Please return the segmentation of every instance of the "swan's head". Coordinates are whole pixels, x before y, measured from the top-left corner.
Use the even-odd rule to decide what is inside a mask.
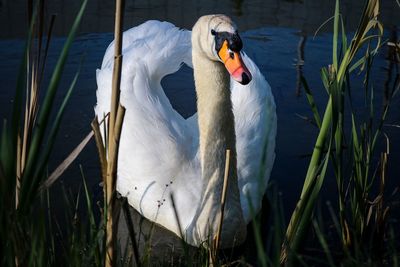
[[[238,33],[237,28],[230,18],[224,15],[208,15],[200,18],[199,19],[194,26],[192,32],[192,41],[193,53],[197,52],[213,61],[219,61],[223,63],[233,79],[238,82],[244,85],[248,84],[252,78],[251,74],[243,61],[241,55],[241,51],[243,47],[242,41]]]

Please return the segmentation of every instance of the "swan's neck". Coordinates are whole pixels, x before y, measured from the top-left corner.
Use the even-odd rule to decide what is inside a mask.
[[[200,145],[201,161],[203,173],[203,178],[209,179],[207,172],[214,164],[224,165],[225,150],[230,149],[233,164],[236,159],[234,120],[230,95],[230,81],[228,73],[220,62],[211,61],[200,56],[193,60],[195,82],[197,97],[197,103],[198,117],[200,136]],[[232,168],[236,166],[232,164]]]
[[[218,62],[212,61],[200,54],[193,52],[193,58],[194,74],[197,97],[198,120],[199,124],[200,142],[200,151],[203,183],[202,200],[197,212],[197,217],[196,228],[202,234],[214,235],[217,229],[223,185],[223,181],[225,165],[225,155],[227,148],[231,151],[228,186],[227,191],[227,198],[225,206],[224,221],[222,232],[222,242],[228,246],[232,246],[234,240],[241,242],[245,235],[245,226],[241,208],[236,169],[236,158],[235,135],[234,118],[230,93],[230,78],[228,73],[222,63]]]

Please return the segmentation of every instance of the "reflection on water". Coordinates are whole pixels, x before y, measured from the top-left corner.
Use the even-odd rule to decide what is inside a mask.
[[[295,65],[296,65],[297,76],[296,83],[296,96],[300,96],[301,92],[301,88],[302,84],[301,81],[301,77],[303,77],[303,67],[305,59],[304,56],[304,50],[307,38],[307,36],[303,33],[301,33],[297,49],[297,61]]]
[[[386,79],[384,85],[384,100],[383,105],[387,105],[396,88],[396,86],[400,81],[400,76],[399,67],[400,61],[399,54],[396,50],[396,47],[392,45],[388,45],[387,54],[386,58],[387,64],[386,70],[387,72]],[[393,26],[391,30],[389,39],[389,43],[397,44],[398,40],[397,27]]]
[[[236,16],[242,16],[243,14],[243,4],[244,0],[231,0],[233,4],[234,14]]]
[[[125,17],[125,28],[129,28],[150,19],[166,20],[184,28],[191,28],[199,16],[207,14],[223,13],[233,17],[242,31],[267,26],[274,26],[295,28],[311,34],[328,18],[332,16],[335,1],[329,0],[223,0],[216,1],[212,0],[203,1],[193,0],[126,0]],[[27,13],[26,0],[0,0],[0,38],[15,38],[23,37],[27,26],[26,11]],[[80,30],[85,33],[102,32],[112,32],[114,20],[114,1],[106,0],[92,0],[88,2],[86,13],[83,19]],[[55,27],[55,35],[66,35],[80,4],[82,0],[52,0],[47,2],[46,11],[49,15],[54,13],[58,14]],[[356,26],[364,4],[363,0],[342,0],[341,5],[341,11],[347,25],[352,28]],[[381,1],[382,20],[385,27],[399,24],[400,18],[396,1],[392,0]],[[328,26],[325,30],[330,30]]]

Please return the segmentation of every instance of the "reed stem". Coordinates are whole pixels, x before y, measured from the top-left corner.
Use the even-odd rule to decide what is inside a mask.
[[[221,197],[221,201],[220,212],[219,223],[217,232],[216,241],[215,252],[219,249],[221,234],[223,222],[224,209],[225,209],[226,196],[228,181],[230,162],[230,152],[231,152],[228,148],[226,151],[226,156],[225,167],[224,176],[223,189]]]
[[[123,16],[124,0],[117,0],[116,3],[115,24],[114,63],[112,85],[112,89],[111,108],[109,118],[108,136],[107,159],[106,176],[103,172],[103,178],[105,178],[104,184],[106,207],[106,243],[105,266],[110,267],[116,265],[116,236],[118,224],[117,222],[118,216],[118,211],[115,210],[116,186],[118,152],[119,142],[125,110],[120,104],[120,88],[122,64],[122,34]],[[104,165],[102,169],[104,171]]]

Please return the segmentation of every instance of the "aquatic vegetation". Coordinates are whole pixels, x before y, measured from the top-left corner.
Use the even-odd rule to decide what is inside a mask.
[[[47,41],[44,37],[44,9],[43,2],[37,3],[30,16],[30,27],[20,68],[14,99],[12,115],[10,122],[4,121],[1,135],[0,150],[0,190],[1,194],[0,217],[0,234],[2,241],[0,246],[1,262],[3,266],[22,265],[45,265],[55,261],[54,248],[54,234],[46,228],[46,189],[40,186],[46,180],[47,165],[64,112],[66,106],[76,83],[79,74],[78,70],[60,106],[54,111],[53,105],[56,92],[58,88],[69,50],[84,12],[87,1],[83,1],[69,33],[52,74],[47,88],[43,88],[42,82],[50,39],[55,17],[51,19]],[[39,98],[39,93],[43,94],[43,99]]]
[[[319,127],[319,132],[308,169],[300,199],[292,216],[286,234],[286,239],[282,246],[281,263],[296,260],[290,256],[298,253],[312,222],[318,237],[327,255],[329,262],[333,262],[326,243],[316,221],[313,221],[313,213],[321,187],[327,174],[328,162],[332,165],[333,173],[336,178],[337,186],[339,211],[338,216],[339,221],[338,228],[345,260],[355,263],[367,262],[373,258],[378,261],[383,260],[381,252],[383,248],[387,223],[388,208],[384,202],[386,170],[389,150],[384,145],[381,154],[381,159],[377,162],[372,161],[378,150],[382,147],[377,144],[379,139],[385,138],[382,128],[392,99],[399,89],[398,79],[389,93],[387,102],[384,106],[381,114],[377,114],[374,104],[374,89],[370,81],[372,75],[371,70],[374,58],[382,44],[383,27],[378,19],[379,9],[379,1],[367,1],[358,27],[351,41],[348,41],[339,9],[339,0],[336,4],[334,18],[332,65],[321,69],[321,78],[329,98],[322,119],[309,88],[303,76],[302,80],[307,94],[307,98],[314,114],[315,124]],[[357,70],[365,75],[364,82],[367,117],[354,109],[351,88],[352,73]],[[351,118],[351,128],[345,127],[345,118]],[[374,198],[375,191],[379,191]]]

